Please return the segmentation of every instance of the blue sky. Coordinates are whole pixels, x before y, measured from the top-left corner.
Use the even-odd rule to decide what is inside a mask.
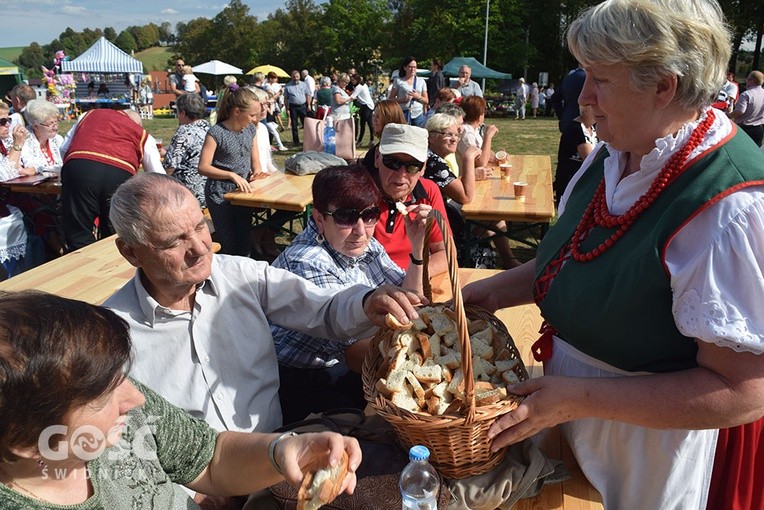
[[[224,0],[214,0],[209,3],[199,0],[128,0],[106,1],[74,0],[3,0],[0,34],[0,47],[26,46],[35,41],[41,44],[47,44],[68,27],[78,31],[88,28],[95,29],[113,26],[118,32],[130,25],[143,25],[153,21],[156,25],[168,20],[174,27],[177,22],[200,17],[213,17],[229,3]],[[243,3],[249,6],[251,15],[255,15],[262,22],[268,14],[285,5],[285,0],[243,0]]]

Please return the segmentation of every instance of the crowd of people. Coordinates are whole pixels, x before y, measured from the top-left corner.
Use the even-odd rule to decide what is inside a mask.
[[[601,495],[605,508],[762,508],[764,492],[764,318],[755,311],[764,286],[764,155],[760,149],[764,119],[764,74],[754,70],[738,95],[727,72],[731,38],[716,0],[607,0],[582,12],[566,31],[567,46],[580,65],[565,75],[557,88],[521,84],[518,119],[555,109],[561,133],[554,189],[558,215],[531,261],[519,262],[504,235],[506,222],[470,226],[461,216],[461,206],[474,200],[476,182],[492,177],[500,160],[496,126],[485,123],[487,104],[467,65],[447,84],[439,59],[431,63],[433,83],[418,77],[415,57],[404,57],[386,96],[377,102],[355,69],[316,80],[295,69],[285,86],[275,76],[256,74],[251,85],[241,86],[232,76],[219,93],[214,122],[208,122],[196,79],[179,58],[174,81],[179,125],[171,143],[160,151],[136,112],[98,109],[82,115],[64,137],[58,134],[58,110],[20,86],[12,93],[14,113],[0,102],[0,180],[37,175],[60,175],[63,243],[71,251],[114,233],[119,254],[136,269],[133,277],[100,307],[34,291],[0,293],[0,501],[2,508],[247,508],[267,508],[267,487],[284,479],[298,486],[309,469],[338,462],[344,451],[351,462],[340,488],[352,494],[362,455],[357,440],[334,433],[307,434],[273,433],[283,425],[332,408],[366,408],[360,373],[374,333],[390,313],[402,325],[418,319],[426,257],[430,276],[447,271],[444,237],[473,228],[492,238],[506,270],[463,288],[464,301],[490,311],[535,302],[545,320],[533,354],[544,363],[544,375],[508,387],[509,392],[527,397],[516,410],[496,418],[488,433],[496,449],[559,425],[585,475]],[[252,190],[263,176],[276,171],[270,145],[288,128],[299,145],[299,123],[314,112],[346,119],[357,102],[371,142],[362,159],[322,169],[313,177],[311,218],[283,252],[267,256],[258,242],[271,238],[285,218],[273,213],[270,222],[253,229],[253,210],[225,201],[225,192]],[[27,234],[21,207],[0,201],[0,233],[20,239]],[[435,209],[448,221],[449,233],[434,227],[426,240],[426,218]],[[93,446],[74,448],[84,427],[101,439]],[[289,125],[279,124],[281,110],[288,112]],[[725,105],[711,106],[725,89]]]

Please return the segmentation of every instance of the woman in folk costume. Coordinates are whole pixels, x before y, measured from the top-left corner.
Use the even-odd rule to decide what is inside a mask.
[[[764,404],[764,316],[758,309],[764,290],[764,156],[728,119],[708,106],[723,83],[731,42],[716,0],[608,0],[585,11],[568,29],[568,46],[587,73],[579,104],[593,108],[601,142],[589,156],[562,195],[557,223],[544,238],[535,260],[465,288],[464,299],[491,310],[536,301],[546,322],[533,352],[544,361],[545,375],[508,388],[514,393],[528,396],[518,409],[498,419],[489,432],[496,447],[522,440],[545,428],[560,424],[583,471],[602,495],[607,509],[650,509],[760,508],[764,454],[758,447]],[[723,478],[714,466],[714,455],[727,472]]]

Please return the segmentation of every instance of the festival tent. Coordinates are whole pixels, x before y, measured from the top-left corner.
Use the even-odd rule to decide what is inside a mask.
[[[24,80],[26,80],[26,77],[21,69],[11,62],[0,58],[0,94],[5,95],[6,92],[11,89]]]
[[[234,66],[218,60],[211,60],[211,61],[195,66],[192,69],[194,73],[198,73],[216,75],[229,75],[242,74],[242,70]]]
[[[61,73],[83,72],[90,73],[120,73],[143,74],[143,64],[120,49],[103,37],[102,37],[87,50],[75,59],[61,62]]]
[[[470,57],[455,57],[444,66],[442,73],[446,76],[451,77],[458,77],[459,73],[459,68],[463,65],[468,65],[471,69],[471,79],[512,79],[511,73],[504,73],[493,70],[480,63],[477,59]]]

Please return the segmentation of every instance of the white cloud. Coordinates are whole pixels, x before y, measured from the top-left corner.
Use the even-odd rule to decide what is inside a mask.
[[[81,14],[87,11],[85,7],[72,5],[65,5],[61,7],[60,12],[64,13],[65,14]]]
[[[176,10],[171,8],[169,8],[160,11],[160,14],[171,15],[178,14],[179,11]]]

